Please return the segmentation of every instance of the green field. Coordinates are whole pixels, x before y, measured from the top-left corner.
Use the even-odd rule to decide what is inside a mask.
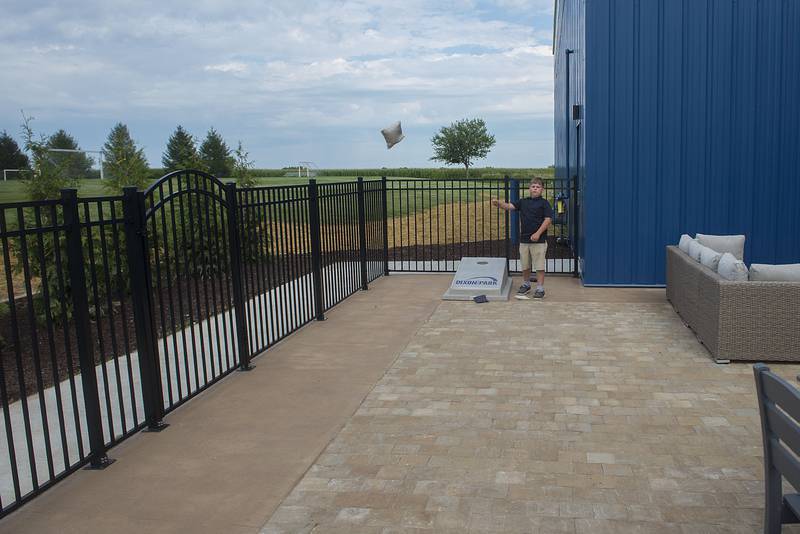
[[[507,174],[525,180],[533,176],[538,176],[550,179],[553,175],[553,168],[543,168],[539,169],[497,169],[487,174],[485,169],[474,169],[479,176],[482,171],[496,180],[498,176]],[[5,182],[0,182],[0,204],[28,200],[23,181],[10,180]],[[95,179],[78,180],[78,193],[80,197],[91,197],[109,195],[109,191],[104,187],[102,181]],[[256,178],[257,186],[263,186],[301,185],[308,182],[308,178],[284,177],[262,177]],[[357,175],[337,175],[342,171],[324,170],[320,174],[338,174],[318,176],[315,178],[318,184],[354,181]],[[381,169],[354,169],[353,171],[365,176],[365,180],[376,180],[381,173]],[[406,179],[413,180],[429,169],[407,169],[409,176],[396,175],[387,177],[393,179]],[[456,169],[430,169],[431,173],[438,182],[437,187],[445,187],[446,179],[435,176],[446,171],[456,171]],[[398,169],[386,169],[385,171],[398,171]],[[465,193],[466,198],[473,194]]]
[[[441,179],[427,180],[402,176],[386,176],[394,180],[409,180],[395,183],[391,186],[395,191],[389,193],[388,204],[389,217],[401,216],[434,208],[441,204],[488,202],[489,198],[502,196],[502,188],[496,178],[486,180],[483,186],[478,185],[483,181],[474,180],[463,182]],[[17,180],[0,182],[0,204],[29,200],[24,183]],[[98,179],[78,180],[77,186],[79,197],[97,197],[111,194]],[[284,177],[264,177],[256,178],[256,186],[273,186],[302,185],[308,183],[308,178]],[[521,187],[525,188],[524,180],[532,176],[552,177],[553,169],[514,169],[513,176],[519,176]],[[319,176],[315,178],[318,184],[337,183],[355,181],[357,176]],[[15,209],[6,213],[9,226],[14,228],[17,217]],[[364,178],[371,181],[380,179],[373,174]],[[413,174],[418,174],[421,169],[413,169]],[[362,168],[357,171],[367,171]]]

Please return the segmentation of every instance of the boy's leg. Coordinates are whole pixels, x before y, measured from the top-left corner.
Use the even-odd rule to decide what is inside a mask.
[[[537,285],[534,294],[535,298],[543,298],[545,293],[544,288],[544,283],[546,267],[546,257],[547,243],[538,243],[534,245],[535,249],[532,255],[532,267],[537,271]]]
[[[530,291],[531,287],[529,280],[531,272],[532,264],[531,245],[521,243],[519,247],[522,275],[523,281],[517,292],[518,295],[524,295]]]

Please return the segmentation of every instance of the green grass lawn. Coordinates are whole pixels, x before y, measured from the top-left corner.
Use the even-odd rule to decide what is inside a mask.
[[[23,181],[11,180],[0,183],[0,204],[28,200]],[[106,189],[102,181],[95,179],[78,180],[78,193],[80,197],[93,197],[114,194]],[[286,177],[263,177],[255,179],[258,186],[269,186],[302,185],[308,182],[308,178]],[[356,176],[321,176],[315,178],[318,183],[338,183],[356,180]],[[546,178],[552,177],[553,169],[533,169],[528,171]],[[437,187],[444,189],[447,181],[439,179]],[[404,179],[413,180],[415,179],[401,176],[389,176],[390,179]],[[376,177],[368,177],[364,180],[380,180]],[[523,181],[528,177],[524,169],[520,171],[527,176],[519,180]],[[457,183],[453,183],[452,187],[457,187]],[[467,197],[473,193],[464,193]]]
[[[388,199],[389,217],[393,217],[433,208],[440,204],[467,203],[488,201],[490,197],[503,197],[502,182],[494,181],[485,181],[482,186],[480,181],[464,182],[441,180],[422,180],[391,175],[390,179],[407,181],[393,183]],[[28,200],[27,193],[23,182],[15,180],[0,183],[0,204]],[[78,193],[80,197],[97,197],[115,194],[105,188],[102,181],[95,179],[78,180]],[[308,178],[284,177],[263,177],[255,179],[258,186],[274,186],[303,185],[308,183]],[[315,178],[318,184],[338,183],[356,181],[356,176],[324,176]],[[8,221],[17,220],[14,212],[7,212]],[[526,184],[521,182],[521,196],[525,196]],[[379,178],[367,177],[367,181],[379,180]]]

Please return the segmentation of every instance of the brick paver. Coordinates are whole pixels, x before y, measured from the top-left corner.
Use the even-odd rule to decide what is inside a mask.
[[[483,304],[443,302],[265,525],[263,533],[443,532],[692,533],[752,533],[760,530],[763,502],[760,425],[750,364],[717,365],[666,303],[562,302],[547,300]],[[800,366],[781,364],[772,367],[784,377],[794,377]]]

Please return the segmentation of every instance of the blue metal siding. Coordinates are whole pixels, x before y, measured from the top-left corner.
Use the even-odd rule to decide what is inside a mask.
[[[575,0],[564,2],[558,22],[562,30],[556,46],[556,167],[563,170],[563,87],[558,82],[566,35],[585,53],[585,79],[577,73],[585,90],[584,124],[583,278],[586,284],[613,285],[655,285],[664,283],[664,246],[676,242],[681,233],[742,233],[747,236],[745,262],[784,263],[800,262],[800,185],[799,158],[800,148],[800,2],[793,0]]]
[[[554,49],[555,89],[554,116],[555,136],[555,152],[554,156],[555,174],[557,178],[566,179],[577,174],[582,178],[584,174],[585,152],[585,141],[577,142],[576,122],[571,120],[571,107],[575,104],[582,105],[585,101],[585,60],[584,13],[586,0],[557,0],[556,26],[557,36]],[[567,94],[566,89],[566,49],[574,50],[570,58],[570,76],[569,105],[566,101]],[[567,132],[569,132],[569,177],[567,173]],[[583,240],[579,239],[578,245],[582,257]],[[582,236],[583,220],[578,235]],[[583,169],[576,169],[579,161]],[[581,151],[580,157],[577,153],[579,146]],[[581,126],[581,131],[585,130],[585,126]],[[566,120],[569,112],[570,119]]]

